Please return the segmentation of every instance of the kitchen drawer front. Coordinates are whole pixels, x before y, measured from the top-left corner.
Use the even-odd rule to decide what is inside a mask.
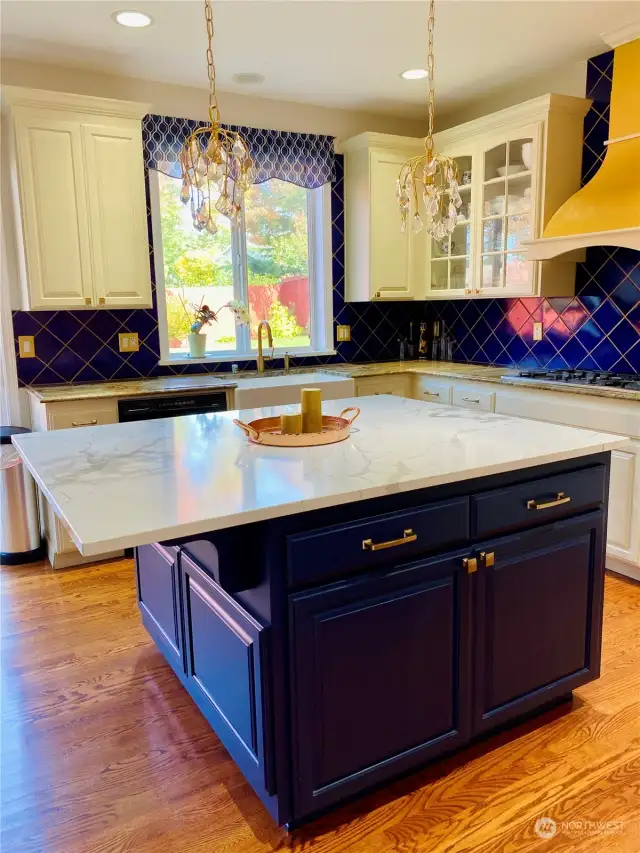
[[[607,492],[607,471],[605,465],[597,465],[580,470],[538,479],[522,484],[475,495],[471,497],[472,527],[475,539],[514,529],[530,527],[599,507],[604,503]]]
[[[450,405],[452,401],[452,396],[453,386],[448,384],[421,377],[416,383],[417,387],[416,398],[428,402],[438,403]]]
[[[94,402],[80,403],[65,403],[47,406],[47,429],[54,430],[118,423],[117,408],[114,401],[110,400],[98,404]]]
[[[385,395],[391,395],[409,397],[410,383],[410,376],[402,374],[398,375],[371,377],[363,377],[355,380],[355,390],[356,396]]]
[[[292,586],[309,585],[328,578],[372,569],[395,562],[403,562],[416,556],[464,544],[469,540],[469,499],[465,496],[402,511],[372,517],[345,524],[287,536],[287,558],[289,581]]]
[[[495,410],[495,392],[491,391],[479,391],[472,388],[462,386],[453,388],[452,399],[452,404],[456,406],[492,412]]]

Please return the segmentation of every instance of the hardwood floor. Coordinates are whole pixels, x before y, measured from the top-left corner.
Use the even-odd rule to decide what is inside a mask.
[[[136,607],[132,561],[123,561],[54,573],[41,567],[2,569],[1,680],[1,787],[2,851],[14,853],[254,853],[287,849],[317,853],[484,853],[562,851],[577,853],[637,853],[640,849],[640,585],[610,575],[607,579],[602,679],[577,691],[573,702],[352,803],[289,835],[274,825],[141,626]],[[556,820],[557,833],[542,839],[533,828],[540,817]]]

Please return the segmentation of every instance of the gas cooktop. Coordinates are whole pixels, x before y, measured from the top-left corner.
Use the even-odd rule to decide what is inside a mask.
[[[628,390],[640,391],[640,374],[627,374],[588,370],[572,369],[560,370],[529,369],[520,371],[518,378],[525,380],[533,380],[582,385],[591,385],[607,387],[613,387]]]

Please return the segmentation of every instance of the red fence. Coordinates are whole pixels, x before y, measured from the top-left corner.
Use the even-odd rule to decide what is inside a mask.
[[[279,301],[288,308],[291,314],[295,316],[297,324],[304,329],[308,331],[310,311],[309,281],[308,276],[292,276],[282,279],[278,284],[253,286],[249,286],[249,305],[251,320],[251,327],[255,328],[256,324],[263,320],[268,320],[270,307],[275,301]]]

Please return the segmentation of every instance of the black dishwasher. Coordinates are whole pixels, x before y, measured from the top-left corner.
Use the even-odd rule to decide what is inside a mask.
[[[119,400],[118,404],[119,422],[126,422],[173,417],[187,415],[204,414],[227,411],[226,393],[222,391],[209,392],[187,395],[165,395],[154,397],[141,397]]]

